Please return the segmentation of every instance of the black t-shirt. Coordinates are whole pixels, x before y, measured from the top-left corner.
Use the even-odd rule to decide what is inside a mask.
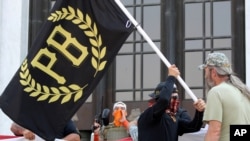
[[[78,130],[74,124],[72,120],[70,120],[66,125],[63,131],[62,132],[61,136],[56,138],[61,139],[70,134],[73,133],[79,134],[80,137],[80,134]]]

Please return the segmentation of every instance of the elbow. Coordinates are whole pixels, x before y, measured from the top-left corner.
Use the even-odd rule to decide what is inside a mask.
[[[19,128],[17,126],[12,124],[12,126],[10,128],[11,132],[16,136],[23,136],[21,129],[17,129]]]

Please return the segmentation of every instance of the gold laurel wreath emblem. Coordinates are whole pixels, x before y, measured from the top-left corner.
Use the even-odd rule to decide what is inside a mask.
[[[55,22],[64,19],[72,21],[73,23],[78,25],[78,27],[84,31],[85,35],[89,37],[89,40],[92,46],[91,50],[93,55],[91,59],[91,63],[92,65],[96,70],[94,74],[94,78],[95,77],[97,73],[105,68],[107,61],[101,61],[104,57],[106,54],[106,46],[102,47],[102,40],[101,35],[98,35],[98,31],[95,23],[93,23],[93,28],[91,19],[88,14],[86,14],[85,19],[83,14],[78,8],[76,12],[75,11],[72,7],[68,6],[68,9],[64,8],[63,7],[61,11],[56,11],[55,13],[51,13],[51,16],[49,16],[48,20]],[[63,97],[61,103],[62,104],[69,102],[72,97],[73,94],[74,96],[74,102],[78,101],[82,96],[83,94],[83,89],[88,86],[86,85],[82,88],[76,84],[72,84],[67,87],[66,86],[62,86],[58,88],[54,87],[49,87],[45,85],[42,85],[36,82],[32,77],[29,72],[27,60],[26,58],[22,64],[20,73],[19,74],[21,78],[20,83],[25,87],[24,91],[30,94],[31,97],[38,97],[37,101],[44,101],[48,99],[49,99],[48,103],[51,103],[59,100],[60,97]]]
[[[27,59],[25,59],[21,66],[21,71],[19,72],[19,76],[21,77],[20,81],[21,85],[25,86],[24,91],[30,94],[31,97],[38,97],[37,101],[44,101],[48,99],[50,100],[47,102],[51,103],[57,101],[61,97],[63,97],[61,103],[62,104],[69,102],[69,101],[72,97],[74,94],[74,102],[75,102],[81,98],[83,94],[83,90],[87,85],[86,86],[82,88],[76,84],[72,84],[67,87],[66,86],[62,86],[58,88],[54,87],[49,87],[45,85],[41,85],[40,83],[37,83],[35,79],[33,79],[29,71],[28,67],[28,63]]]
[[[96,70],[94,77],[95,77],[97,73],[105,68],[107,61],[100,61],[105,57],[106,53],[106,47],[105,45],[102,49],[102,38],[100,34],[98,36],[98,30],[95,22],[92,27],[92,23],[91,19],[87,13],[84,17],[84,15],[81,11],[80,9],[77,9],[75,13],[75,9],[70,6],[67,7],[69,8],[62,8],[62,10],[60,11],[55,11],[55,13],[51,13],[51,16],[48,17],[48,20],[55,22],[64,19],[72,21],[74,24],[78,25],[79,28],[83,30],[84,34],[89,37],[89,42],[90,42],[92,46],[91,50],[93,55],[91,59],[91,63],[92,65]]]

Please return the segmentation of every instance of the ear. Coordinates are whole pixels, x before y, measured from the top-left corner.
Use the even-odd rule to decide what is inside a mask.
[[[216,69],[213,69],[215,77],[220,77],[220,74],[219,76],[217,72]]]
[[[213,77],[217,77],[217,73],[215,69],[213,67],[210,72]]]

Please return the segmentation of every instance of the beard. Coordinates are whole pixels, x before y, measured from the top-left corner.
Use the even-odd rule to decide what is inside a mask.
[[[206,76],[205,81],[206,79],[206,88],[208,92],[213,86],[214,88],[215,84],[215,83],[212,79],[210,73]]]

